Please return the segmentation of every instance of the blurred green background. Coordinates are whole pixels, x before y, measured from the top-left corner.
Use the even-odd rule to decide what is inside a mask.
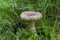
[[[60,0],[0,0],[0,40],[60,40]],[[35,21],[37,33],[39,35],[35,35],[33,34],[29,31],[28,30],[27,25],[28,25],[27,21],[21,20],[20,16],[21,12],[23,12],[24,11],[36,11],[41,12],[43,16],[42,19]]]

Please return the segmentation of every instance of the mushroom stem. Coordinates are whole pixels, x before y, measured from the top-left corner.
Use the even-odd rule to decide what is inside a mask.
[[[29,30],[34,34],[38,34],[36,32],[35,23],[32,19],[30,22],[29,20]]]

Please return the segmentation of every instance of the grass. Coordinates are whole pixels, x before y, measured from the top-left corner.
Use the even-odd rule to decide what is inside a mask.
[[[60,21],[59,22],[60,18],[60,17],[56,17],[59,16],[60,16],[60,0],[36,0],[38,1],[34,0],[0,0],[0,40],[60,40],[60,29],[59,31],[60,26],[59,28],[60,23],[58,26],[58,24]],[[21,20],[20,17],[21,12],[23,12],[24,11],[36,11],[41,12],[43,16],[42,19],[35,21],[37,33],[39,35],[35,35],[33,34],[29,31],[28,30],[27,26],[28,28],[27,24],[28,25],[27,21]]]

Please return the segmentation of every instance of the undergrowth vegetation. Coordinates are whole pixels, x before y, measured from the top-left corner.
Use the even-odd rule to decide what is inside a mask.
[[[0,0],[0,40],[60,40],[60,0]],[[42,19],[35,21],[36,25],[37,34],[39,35],[36,35],[32,34],[29,30],[28,32],[28,27],[27,29],[28,25],[27,21],[22,20],[20,17],[21,12],[23,12],[24,11],[36,11],[41,12],[43,17],[42,18]]]

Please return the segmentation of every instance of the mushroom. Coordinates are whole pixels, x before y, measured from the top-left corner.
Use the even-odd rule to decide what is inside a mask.
[[[20,16],[21,18],[22,19],[28,21],[29,25],[28,24],[29,28],[29,29],[32,33],[37,34],[35,27],[35,20],[37,20],[41,18],[42,16],[43,15],[39,12],[31,11],[24,11],[26,12],[22,12]]]

